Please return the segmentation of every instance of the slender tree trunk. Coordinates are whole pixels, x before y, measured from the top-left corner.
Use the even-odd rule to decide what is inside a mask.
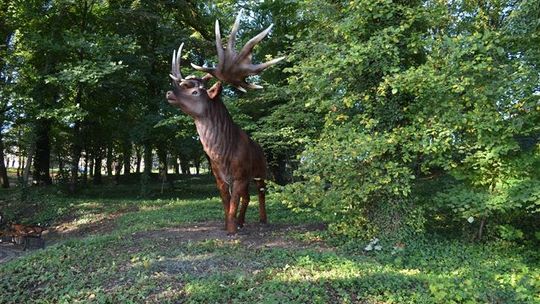
[[[164,182],[168,181],[167,180],[167,153],[166,149],[162,148],[158,148],[158,152],[159,166],[159,170],[160,180]]]
[[[183,157],[180,158],[180,163],[181,169],[183,174],[188,176],[191,175],[190,168],[190,164],[188,159]]]
[[[195,159],[194,163],[196,171],[196,175],[199,175],[200,173],[200,169],[201,163],[200,159]]]
[[[20,178],[22,169],[23,167],[23,157],[21,152],[19,150],[19,160],[17,170],[17,174],[16,172],[17,178]]]
[[[131,169],[131,159],[132,149],[131,142],[129,141],[125,141],[124,143],[123,152],[124,174],[125,176],[129,176]]]
[[[115,163],[115,184],[118,185],[120,184],[120,176],[122,168],[122,162],[120,157],[119,155]]]
[[[93,164],[94,165],[93,174],[93,184],[98,185],[102,183],[102,175],[101,171],[102,159],[102,155],[101,151],[98,151],[96,154]]]
[[[35,151],[35,145],[31,145],[28,151],[27,159],[25,164],[23,176],[23,187],[29,186],[28,185],[30,175],[31,167],[31,166]]]
[[[110,145],[107,147],[106,168],[108,177],[112,177],[113,175],[113,161],[114,161],[113,157],[113,153],[112,144],[108,144]]]
[[[70,163],[70,168],[69,189],[70,193],[74,194],[77,190],[78,186],[79,160],[80,160],[82,149],[79,142],[80,130],[80,123],[76,121],[74,128],[74,137],[71,144],[70,151],[71,156]]]
[[[84,183],[87,183],[88,177],[88,170],[89,156],[87,151],[85,151],[84,156],[84,164],[83,175],[83,179]]]
[[[138,147],[136,149],[136,167],[135,171],[136,173],[140,173],[142,157],[141,149],[142,148]]]
[[[33,175],[34,183],[38,185],[52,185],[52,180],[50,174],[50,156],[51,152],[50,137],[50,131],[51,123],[49,120],[39,119],[36,124],[35,152],[34,165],[34,170]]]
[[[143,155],[144,161],[144,168],[143,172],[140,177],[140,193],[143,197],[147,195],[148,195],[149,191],[148,186],[148,182],[149,182],[152,169],[152,147],[151,142],[147,141],[143,143],[144,151]]]
[[[90,156],[89,163],[89,175],[90,179],[92,179],[94,175],[94,159],[96,159],[92,156],[91,158]]]
[[[144,169],[143,173],[149,176],[151,175],[153,163],[152,162],[152,148],[150,144],[149,143],[145,143],[144,156]]]
[[[58,176],[62,178],[63,179],[65,175],[64,164],[63,158],[62,157],[59,152],[58,157],[58,167],[59,167],[57,179],[58,181]]]
[[[0,184],[2,188],[9,188],[9,181],[7,171],[7,169],[4,163],[4,148],[3,139],[1,131],[0,132]]]
[[[179,158],[175,157],[173,159],[173,165],[175,174],[178,175],[180,174],[180,169],[178,161],[178,159]]]

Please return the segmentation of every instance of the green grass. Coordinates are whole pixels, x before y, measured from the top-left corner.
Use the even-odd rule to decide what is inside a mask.
[[[229,239],[225,237],[190,239],[177,227],[194,227],[208,221],[219,222],[224,217],[214,184],[208,179],[179,180],[174,189],[160,193],[160,185],[153,185],[151,199],[137,198],[137,187],[128,185],[92,187],[71,198],[55,190],[33,190],[25,195],[38,212],[34,213],[17,207],[17,198],[21,195],[14,190],[2,191],[2,210],[11,215],[18,215],[29,223],[43,220],[57,224],[69,222],[73,229],[83,231],[57,241],[43,250],[37,250],[16,260],[0,265],[0,303],[263,303],[538,303],[540,288],[539,254],[535,249],[507,242],[476,244],[427,237],[407,243],[404,249],[397,251],[386,244],[381,252],[368,254],[362,251],[364,243],[332,246],[317,240],[331,238],[323,232],[295,229],[309,222],[317,222],[317,218],[291,213],[270,196],[268,206],[269,217],[277,231],[253,238],[261,246],[252,246],[243,238]],[[254,201],[248,211],[247,222],[257,222],[257,205]],[[279,246],[265,246],[265,239],[287,241]],[[110,219],[104,224],[110,227],[103,231],[98,229],[103,218]],[[223,230],[212,235],[225,235]],[[289,225],[289,230],[277,229]]]

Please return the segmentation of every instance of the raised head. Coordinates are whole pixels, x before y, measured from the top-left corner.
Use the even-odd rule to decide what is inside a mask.
[[[194,76],[182,77],[180,70],[181,53],[183,45],[173,52],[171,77],[173,81],[173,91],[168,91],[166,96],[169,103],[174,106],[178,107],[187,114],[195,118],[203,116],[210,102],[211,102],[218,98],[221,92],[221,83],[219,82],[215,83],[210,89],[206,89],[206,85],[208,81],[212,76],[210,75],[200,78]]]

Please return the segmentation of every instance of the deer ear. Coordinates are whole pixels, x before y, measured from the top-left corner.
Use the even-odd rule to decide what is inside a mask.
[[[222,90],[222,85],[220,81],[218,81],[209,89],[207,91],[208,96],[213,100],[219,96]]]

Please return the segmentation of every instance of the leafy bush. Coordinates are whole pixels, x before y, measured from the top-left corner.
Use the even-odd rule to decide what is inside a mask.
[[[411,186],[414,176],[409,168],[398,163],[386,160],[385,156],[395,150],[397,146],[388,144],[388,140],[382,136],[375,138],[350,125],[344,125],[322,135],[318,144],[306,150],[301,156],[301,167],[298,172],[304,181],[289,185],[285,187],[280,199],[293,209],[299,211],[315,212],[331,223],[330,228],[333,232],[351,237],[372,237],[376,235],[402,235],[423,229],[421,211],[415,209],[410,198]],[[368,142],[372,145],[361,144]]]
[[[509,223],[524,216],[535,216],[538,209],[538,185],[540,163],[538,93],[539,72],[534,63],[539,58],[534,46],[523,33],[532,30],[526,27],[516,32],[523,24],[525,6],[510,6],[515,13],[493,28],[488,18],[482,19],[485,8],[473,3],[464,6],[420,1],[377,1],[357,0],[346,6],[318,1],[319,6],[303,16],[308,26],[293,47],[290,86],[297,99],[304,99],[306,108],[325,114],[325,123],[320,138],[310,143],[299,159],[298,182],[283,189],[282,201],[293,208],[320,214],[329,221],[334,231],[345,235],[368,237],[378,234],[398,235],[404,232],[421,230],[425,208],[435,215],[450,210],[448,221],[472,219],[477,224],[479,238],[487,221],[497,218],[499,224]],[[455,182],[431,190],[428,197],[412,195],[411,188],[425,179],[438,176],[451,176]],[[501,7],[489,12],[490,16],[501,16],[507,13]],[[462,14],[472,18],[455,18]]]

